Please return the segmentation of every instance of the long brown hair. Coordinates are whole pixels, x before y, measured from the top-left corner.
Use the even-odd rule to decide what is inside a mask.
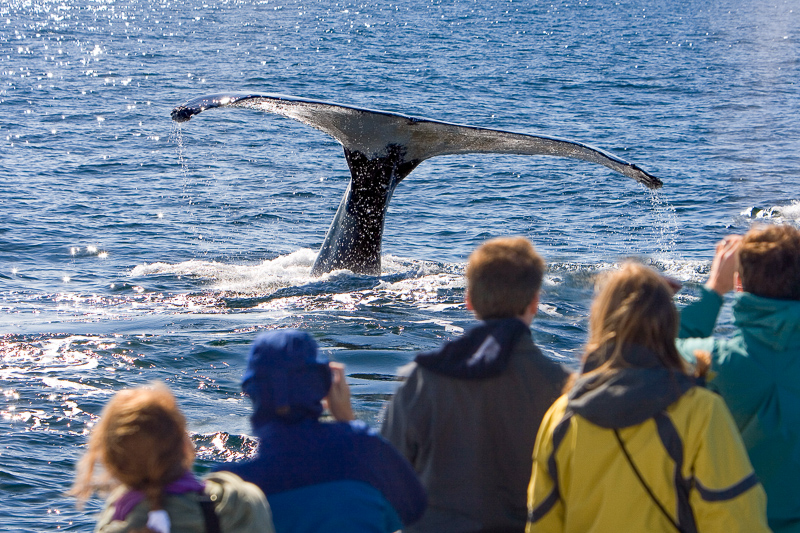
[[[194,449],[186,430],[186,422],[177,405],[175,398],[164,384],[154,384],[153,386],[119,391],[106,405],[98,422],[93,429],[88,444],[88,449],[78,465],[76,480],[70,492],[82,502],[99,488],[106,488],[115,482],[145,493],[152,510],[162,509],[162,490],[165,485],[181,477],[192,465],[194,458]],[[95,467],[99,463],[103,468],[99,482],[95,478]]]
[[[677,351],[675,344],[679,323],[679,316],[672,299],[672,290],[667,282],[654,270],[639,263],[626,262],[617,270],[606,273],[597,280],[595,298],[591,308],[589,327],[589,337],[584,354],[584,362],[588,356],[600,358],[594,361],[598,373],[612,372],[616,369],[630,366],[623,357],[624,351],[633,345],[639,345],[655,353],[664,366],[688,374],[688,367]]]

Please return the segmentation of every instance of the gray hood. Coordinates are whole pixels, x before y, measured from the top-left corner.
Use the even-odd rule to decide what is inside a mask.
[[[665,409],[679,399],[682,395],[696,384],[696,379],[675,370],[664,367],[657,355],[651,351],[641,346],[632,346],[623,353],[624,360],[632,366],[617,369],[611,373],[599,374],[590,374],[598,365],[593,362],[600,359],[592,354],[587,357],[581,376],[568,394],[568,406],[572,411],[600,427],[609,428],[623,428],[640,424]]]

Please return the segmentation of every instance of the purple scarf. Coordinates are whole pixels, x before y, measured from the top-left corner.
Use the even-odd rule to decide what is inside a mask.
[[[183,476],[165,486],[163,490],[164,494],[183,494],[189,492],[195,492],[202,493],[205,487],[205,483],[197,480],[191,472],[187,471]],[[115,506],[115,511],[112,519],[121,521],[140,503],[147,498],[143,492],[136,490],[129,490],[116,501]]]

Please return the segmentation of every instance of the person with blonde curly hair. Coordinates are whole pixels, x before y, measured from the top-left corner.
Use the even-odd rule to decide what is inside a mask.
[[[674,344],[679,318],[672,300],[673,289],[657,272],[640,264],[628,263],[600,278],[590,315],[589,338],[585,349],[581,371],[567,393],[560,397],[545,415],[533,450],[534,462],[528,495],[528,533],[554,532],[674,532],[767,533],[765,493],[758,482],[732,418],[722,398],[698,385]]]
[[[185,419],[169,389],[163,385],[119,391],[105,406],[98,422],[92,430],[86,453],[78,464],[76,479],[70,493],[78,498],[81,504],[97,490],[112,490],[98,519],[95,531],[105,533],[141,532],[166,533],[173,531],[185,533],[273,532],[270,510],[263,494],[256,486],[245,482],[231,473],[216,473],[198,481],[191,470],[195,454],[193,445],[187,432]]]

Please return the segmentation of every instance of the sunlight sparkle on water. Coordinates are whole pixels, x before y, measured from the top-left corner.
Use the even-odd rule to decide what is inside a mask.
[[[212,444],[220,451],[225,451],[225,444],[227,439],[223,438],[222,434],[218,432],[212,440]]]

